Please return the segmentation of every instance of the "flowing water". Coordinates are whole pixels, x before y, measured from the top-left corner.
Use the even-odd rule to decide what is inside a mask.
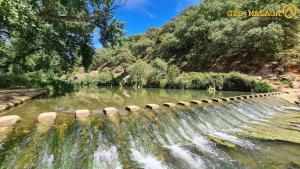
[[[200,99],[216,97],[226,97],[245,94],[237,92],[221,92],[211,95],[204,91],[190,90],[161,90],[157,89],[123,90],[112,88],[105,88],[101,89],[87,89],[64,96],[53,98],[39,98],[0,114],[1,115],[16,114],[21,116],[22,122],[15,127],[10,135],[0,143],[0,169],[17,168],[60,168],[71,169],[75,168],[82,169],[88,168],[103,169],[130,169],[134,168],[157,169],[202,169],[265,168],[296,168],[300,166],[300,145],[292,143],[275,141],[264,141],[239,136],[239,131],[247,129],[247,124],[263,124],[274,115],[291,111],[282,108],[282,106],[291,106],[287,102],[274,96],[220,104],[199,106],[193,105],[186,107],[167,108],[161,107],[160,111],[152,111],[145,109],[135,113],[129,113],[123,110],[126,105],[137,105],[142,107],[150,103],[161,104],[165,102],[189,101],[193,99]],[[58,112],[58,118],[56,124],[52,126],[41,126],[36,124],[36,118],[40,112]],[[79,121],[74,118],[74,112],[78,109],[90,109],[93,116],[85,120]],[[116,116],[104,116],[101,109],[111,106],[118,108],[121,113]],[[220,144],[217,140],[221,140],[225,144]]]

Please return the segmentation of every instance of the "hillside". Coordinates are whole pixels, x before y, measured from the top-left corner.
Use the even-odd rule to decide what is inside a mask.
[[[266,64],[274,61],[278,62],[275,69],[278,73],[282,73],[290,68],[294,69],[298,68],[300,55],[299,38],[299,17],[292,19],[287,19],[283,17],[228,17],[226,13],[230,10],[244,11],[251,10],[260,10],[281,9],[283,5],[291,1],[250,1],[230,0],[225,2],[221,0],[207,0],[197,6],[194,6],[187,9],[168,23],[159,28],[151,28],[145,33],[138,35],[130,36],[124,39],[123,45],[113,48],[103,48],[97,52],[92,68],[95,70],[120,69],[125,69],[139,58],[148,63],[152,61],[156,58],[160,58],[169,64],[178,66],[183,71],[215,71],[219,72],[238,71],[253,74],[263,74],[271,70],[266,69]],[[299,1],[295,1],[295,2],[299,8]]]

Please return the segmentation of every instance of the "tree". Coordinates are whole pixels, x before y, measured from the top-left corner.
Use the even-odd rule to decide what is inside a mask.
[[[0,68],[7,68],[13,64],[20,64],[25,71],[27,68],[26,59],[38,54],[42,53],[50,58],[54,55],[60,56],[61,68],[68,71],[74,64],[77,57],[82,57],[83,64],[88,68],[89,61],[94,50],[92,44],[91,40],[93,32],[96,28],[100,36],[99,40],[103,46],[113,46],[119,43],[120,39],[123,35],[123,23],[117,21],[113,13],[124,4],[127,0],[83,0],[85,1],[71,0],[67,1],[59,0],[52,1],[48,0],[35,0],[31,1],[17,0],[2,0],[0,3],[0,47],[1,51],[17,51],[1,55]]]

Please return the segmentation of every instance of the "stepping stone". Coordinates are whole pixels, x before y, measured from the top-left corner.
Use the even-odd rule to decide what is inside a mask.
[[[235,97],[239,100],[243,100],[244,98],[241,96],[240,96]]]
[[[226,102],[230,101],[230,98],[221,98],[221,100]]]
[[[176,104],[172,103],[164,103],[163,105],[167,107],[172,107],[170,108],[176,107]]]
[[[8,115],[10,116],[6,116],[0,117],[0,127],[6,127],[15,125],[18,121],[20,121],[21,118],[19,116],[15,115]]]
[[[254,95],[249,95],[249,98],[254,98]]]
[[[147,108],[154,110],[160,109],[159,108],[160,106],[156,104],[147,104],[146,107]]]
[[[213,101],[212,100],[204,99],[201,101],[204,103],[212,103]]]
[[[57,116],[57,113],[55,112],[46,112],[48,113],[43,113],[39,115],[37,121],[38,119],[38,123],[43,124],[54,124]]]
[[[213,98],[212,101],[215,102],[221,103],[222,101],[222,99]]]
[[[233,101],[237,100],[237,98],[235,97],[230,97],[229,99]]]
[[[184,106],[189,106],[190,104],[190,103],[182,101],[177,104]]]
[[[77,119],[81,119],[86,118],[90,116],[90,111],[88,110],[76,110],[75,116]]]
[[[295,104],[300,105],[300,101],[295,101]]]
[[[108,108],[104,108],[103,111],[105,115],[112,115],[117,114],[118,110],[116,108],[112,107],[106,107]]]
[[[136,112],[140,110],[140,107],[133,105],[129,106],[127,106],[126,109],[127,110],[130,112]]]
[[[242,95],[244,96],[240,96],[245,99],[249,99],[250,97],[247,95]]]
[[[198,105],[202,104],[202,101],[196,100],[192,100],[191,103],[194,104]]]

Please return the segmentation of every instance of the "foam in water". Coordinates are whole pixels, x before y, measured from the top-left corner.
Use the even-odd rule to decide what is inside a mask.
[[[140,164],[144,169],[168,169],[168,167],[163,164],[162,161],[157,160],[154,156],[150,154],[146,154],[139,151],[133,148],[129,149],[131,150],[133,160]]]
[[[185,149],[184,149],[177,145],[174,145],[170,146],[166,146],[166,148],[170,149],[172,154],[175,158],[178,158],[182,160],[188,164],[191,168],[196,169],[202,169],[206,168],[205,162],[198,156]]]
[[[121,164],[119,160],[119,156],[118,154],[117,147],[115,146],[111,146],[109,149],[99,150],[94,153],[94,168],[99,168],[116,169],[120,169],[122,168]]]

